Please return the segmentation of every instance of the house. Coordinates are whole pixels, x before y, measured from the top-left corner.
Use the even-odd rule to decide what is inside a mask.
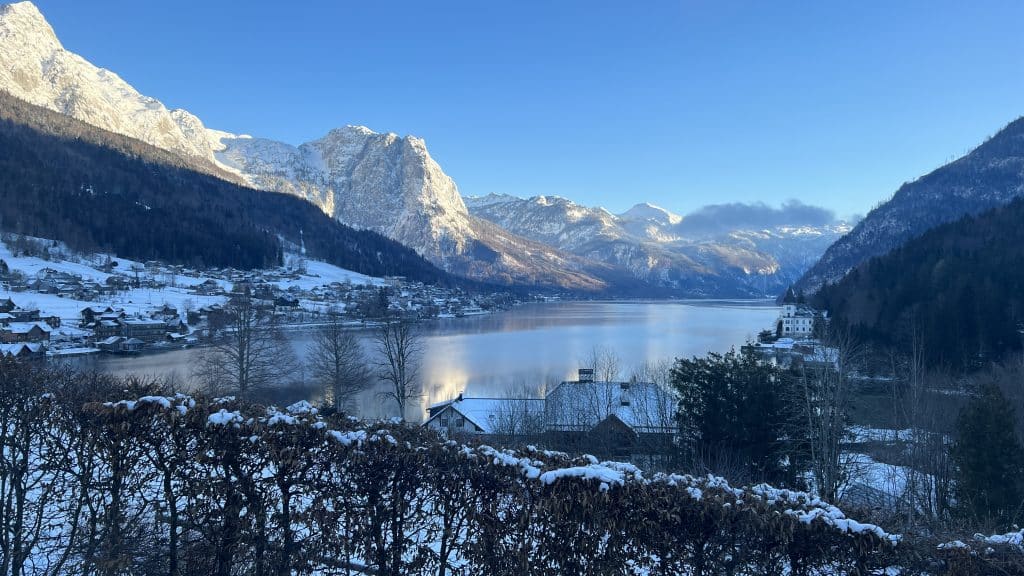
[[[655,383],[595,381],[593,369],[579,369],[577,380],[561,382],[543,398],[476,398],[460,396],[452,400],[437,403],[428,407],[428,418],[423,425],[446,435],[539,437],[550,447],[575,451],[584,450],[611,456],[627,456],[631,454],[660,451],[670,446],[676,435],[675,415],[677,404],[675,394]]]
[[[17,307],[9,312],[12,315],[15,322],[36,322],[40,321],[40,311],[37,309],[25,309]]]
[[[91,306],[82,309],[80,315],[82,319],[81,324],[83,326],[87,326],[94,323],[103,315],[114,313],[114,309],[108,306],[105,307],[101,306]]]
[[[9,313],[17,307],[13,300],[9,298],[0,299],[0,313]]]
[[[211,295],[222,294],[223,290],[220,284],[215,279],[208,279],[200,284],[196,285],[193,289],[196,294],[203,295]]]
[[[45,342],[49,341],[50,337],[51,328],[43,322],[10,322],[0,330],[0,343],[33,342]]]
[[[167,332],[167,324],[162,320],[142,318],[123,318],[118,321],[121,327],[120,335],[130,339],[135,338],[147,343],[152,343],[164,340]]]
[[[554,446],[574,449],[582,447],[597,452],[619,455],[659,449],[671,444],[676,432],[675,417],[677,403],[674,394],[656,383],[596,381],[591,369],[580,369],[576,381],[565,381],[556,386],[545,398],[545,427],[547,440]]]
[[[812,336],[820,322],[827,321],[827,312],[819,311],[803,304],[788,303],[783,305],[780,315],[776,323],[776,336],[798,338]]]
[[[18,343],[10,343],[0,344],[0,357],[7,358],[13,358],[21,360],[30,359],[45,359],[46,349],[45,345],[41,343],[20,342]]]
[[[457,435],[514,435],[518,436],[537,435],[543,432],[544,400],[536,398],[482,398],[464,397],[461,393],[456,399],[434,404],[428,407],[428,419],[423,425],[450,437]]]
[[[127,338],[120,336],[111,336],[96,343],[96,347],[102,351],[119,354],[127,354],[140,352],[145,344],[142,340],[135,338]]]

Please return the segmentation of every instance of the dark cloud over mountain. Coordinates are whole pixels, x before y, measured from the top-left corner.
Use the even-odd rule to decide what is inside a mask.
[[[682,221],[675,227],[678,234],[685,236],[701,236],[714,235],[740,229],[759,229],[780,226],[823,226],[837,222],[833,211],[820,207],[805,204],[797,200],[787,200],[779,207],[773,207],[761,202],[755,203],[730,203],[705,206],[683,217]]]

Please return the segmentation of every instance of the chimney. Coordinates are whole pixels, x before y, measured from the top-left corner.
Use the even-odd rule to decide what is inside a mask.
[[[594,383],[594,369],[590,368],[580,368],[578,371],[578,382],[583,383]]]

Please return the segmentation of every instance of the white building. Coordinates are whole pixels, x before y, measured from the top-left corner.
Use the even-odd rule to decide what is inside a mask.
[[[800,304],[784,304],[776,325],[776,336],[793,338],[808,337],[814,334],[816,321],[826,319],[828,314]]]

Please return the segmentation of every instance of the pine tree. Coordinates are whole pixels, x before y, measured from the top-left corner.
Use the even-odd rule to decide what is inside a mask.
[[[957,491],[961,514],[981,520],[989,520],[1008,525],[1021,520],[1024,506],[1024,449],[1015,433],[1013,408],[996,385],[988,384],[962,411],[957,424],[958,438],[952,450],[952,455],[957,466]]]

